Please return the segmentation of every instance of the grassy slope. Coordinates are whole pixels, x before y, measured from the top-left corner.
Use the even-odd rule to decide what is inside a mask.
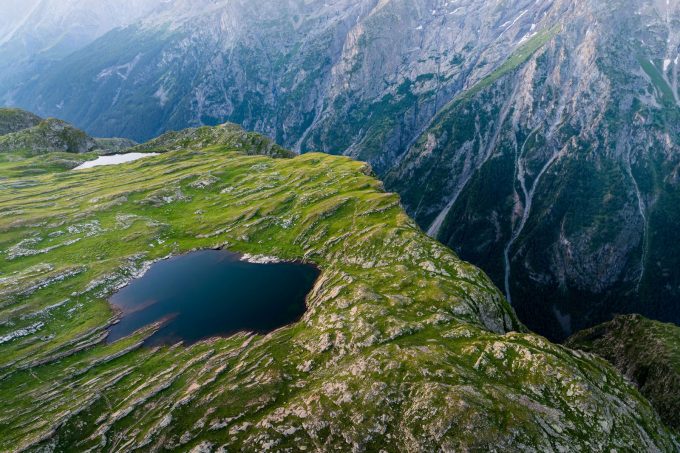
[[[637,55],[637,60],[642,68],[649,77],[653,86],[657,93],[657,97],[663,105],[675,107],[676,103],[675,96],[672,88],[668,84],[661,73],[661,72],[654,64],[654,63],[647,58]]]
[[[507,332],[522,328],[500,293],[480,270],[463,262],[442,245],[426,237],[403,212],[396,195],[385,193],[363,164],[345,158],[314,154],[288,159],[244,155],[243,148],[219,146],[195,150],[181,150],[129,164],[75,172],[53,170],[33,177],[6,159],[0,163],[3,186],[0,197],[0,451],[46,444],[59,450],[82,450],[88,447],[117,451],[164,446],[185,449],[207,442],[230,450],[271,448],[346,449],[520,449],[527,450],[628,448],[671,450],[678,447],[645,400],[603,361],[565,350],[533,335]],[[115,317],[105,299],[153,260],[194,249],[227,245],[231,250],[314,261],[323,271],[307,301],[309,310],[302,321],[263,337],[244,334],[183,347],[152,349],[138,348],[147,332],[104,346],[105,328]]]
[[[526,62],[539,50],[559,33],[561,26],[557,25],[549,29],[539,31],[532,36],[523,44],[514,51],[503,64],[481,80],[472,86],[465,90],[440,111],[432,122],[432,128],[436,133],[440,133],[450,127],[451,117],[458,114],[457,109],[463,107],[472,100],[479,94],[487,88],[491,86],[505,76],[518,68]]]
[[[470,88],[464,91],[454,102],[459,102],[463,100],[469,100],[482,91],[495,83],[502,77],[521,66],[540,49],[560,32],[561,25],[557,25],[549,29],[539,31],[532,36],[521,46],[497,69]]]
[[[647,319],[637,315],[617,316],[613,321],[577,333],[566,342],[569,346],[598,354],[613,364],[639,387],[641,391],[654,405],[668,425],[680,431],[680,327]]]
[[[34,156],[29,152],[15,152],[11,153],[0,153],[0,188],[4,189],[9,185],[16,185],[33,184],[31,180],[20,179],[47,173],[69,170],[76,167],[86,161],[94,159],[98,156],[94,153],[76,154],[72,153],[56,152],[38,156]]]

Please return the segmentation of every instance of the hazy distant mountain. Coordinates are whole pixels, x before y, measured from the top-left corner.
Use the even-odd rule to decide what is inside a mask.
[[[80,48],[114,28],[126,25],[143,17],[163,2],[163,0],[4,0],[8,3],[3,2],[3,19],[0,19],[0,44],[4,47],[24,50],[27,56],[48,52],[66,53]]]
[[[301,151],[315,150],[347,154],[370,162],[389,187],[402,195],[403,204],[421,226],[487,272],[504,289],[527,325],[556,339],[619,312],[637,311],[655,318],[680,322],[680,246],[675,245],[674,228],[680,220],[678,54],[680,42],[680,4],[655,0],[519,0],[514,2],[414,0],[351,0],[290,2],[275,0],[180,0],[168,2],[125,29],[115,29],[4,94],[5,100],[43,114],[62,117],[96,135],[122,135],[142,141],[170,129],[231,121],[273,137],[280,144]]]
[[[11,92],[19,85],[42,71],[47,62],[61,58],[83,47],[112,29],[126,25],[139,19],[161,4],[163,0],[4,0],[0,8],[0,58],[3,68],[0,74],[0,91]]]
[[[24,19],[35,7],[39,2],[39,0],[5,0],[2,5],[2,14],[0,14],[0,43],[6,42],[7,38],[11,36],[16,29],[20,27]]]

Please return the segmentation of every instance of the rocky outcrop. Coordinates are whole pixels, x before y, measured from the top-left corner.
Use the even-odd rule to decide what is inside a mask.
[[[144,153],[159,152],[165,152],[184,149],[201,149],[209,147],[218,147],[226,149],[235,149],[247,154],[258,155],[266,155],[272,157],[292,157],[296,154],[278,145],[270,139],[257,133],[247,132],[237,125],[228,123],[213,127],[204,126],[204,127],[168,132],[146,143],[132,147],[127,151]]]
[[[0,152],[21,152],[30,155],[35,155],[55,152],[80,153],[97,152],[103,154],[110,154],[122,152],[136,145],[134,141],[128,139],[114,138],[92,138],[82,131],[61,120],[51,118],[45,120],[31,113],[18,109],[2,108],[0,112],[0,133],[0,148]]]
[[[32,154],[40,154],[57,151],[75,153],[86,153],[97,149],[97,142],[86,134],[63,121],[55,119],[48,119],[41,122],[36,126],[16,132],[0,136],[0,152],[23,151]]]
[[[105,154],[116,154],[124,152],[129,152],[129,149],[137,145],[137,143],[132,140],[123,138],[94,138],[98,149]]]
[[[4,108],[0,108],[0,136],[16,132],[36,126],[43,120],[43,119],[29,112],[20,109]]]
[[[618,316],[609,322],[580,332],[569,338],[565,345],[573,348],[595,353],[610,362],[639,388],[641,393],[650,400],[665,422],[676,430],[680,432],[680,326],[648,320],[638,315]]]

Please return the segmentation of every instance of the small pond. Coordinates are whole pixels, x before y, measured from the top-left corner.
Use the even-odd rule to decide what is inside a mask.
[[[114,165],[131,162],[148,157],[157,156],[159,153],[129,153],[127,154],[120,154],[101,156],[93,160],[84,162],[84,163],[74,168],[74,170],[80,170],[99,166]]]
[[[174,344],[179,341],[189,344],[215,336],[226,336],[241,331],[267,333],[299,320],[306,310],[306,296],[310,292],[320,272],[315,266],[287,262],[258,264],[242,260],[242,255],[222,250],[203,250],[175,257],[155,263],[143,277],[135,280],[111,297],[110,302],[122,312],[120,322],[110,327],[108,341],[112,342],[128,335],[140,328],[158,321],[164,321],[163,327],[145,341],[146,345]]]

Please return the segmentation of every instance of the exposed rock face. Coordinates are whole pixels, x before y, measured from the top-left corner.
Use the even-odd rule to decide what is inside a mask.
[[[402,209],[397,195],[384,192],[366,164],[341,157],[312,153],[285,160],[247,154],[253,137],[237,132],[232,140],[246,139],[240,146],[190,146],[123,166],[6,178],[0,200],[0,222],[0,450],[119,451],[176,449],[182,451],[530,451],[677,451],[680,445],[646,400],[605,361],[555,345],[527,331],[486,275],[423,233]],[[263,336],[242,334],[200,342],[189,347],[140,348],[140,342],[159,326],[150,326],[120,341],[105,345],[106,327],[115,317],[105,299],[120,287],[147,270],[151,262],[195,249],[222,246],[254,256],[272,256],[316,262],[322,272],[307,300],[308,311],[300,322]],[[1,162],[0,175],[10,163]],[[223,138],[228,126],[215,134]]]
[[[639,312],[652,317],[680,323],[678,255],[669,225],[678,219],[677,201],[680,191],[676,175],[680,159],[680,131],[677,84],[678,41],[680,34],[680,5],[676,3],[618,1],[614,2],[571,2],[555,36],[517,56],[517,63],[490,83],[483,82],[463,93],[446,108],[387,178],[387,185],[401,192],[407,207],[428,231],[458,251],[461,256],[483,267],[502,288],[528,326],[554,338],[564,338],[570,332],[609,318],[612,312]]]
[[[467,85],[502,63],[531,31],[556,18],[561,10],[525,0],[501,8],[482,0],[466,0],[459,5],[443,4],[437,0],[388,0],[281,2],[272,0],[244,1],[209,1],[197,2],[174,1],[136,26],[114,32],[53,67],[14,95],[19,104],[29,104],[39,112],[53,112],[56,104],[63,117],[98,135],[124,135],[143,141],[165,130],[231,121],[268,134],[281,143],[304,151],[313,149],[336,153],[352,148],[354,154],[369,158],[376,167],[389,166],[441,106]],[[79,62],[97,59],[106,46],[107,62],[77,66]],[[134,105],[134,116],[123,115]]]
[[[414,0],[387,0],[282,2],[273,0],[207,0],[199,2],[175,1],[128,29],[113,31],[83,50],[60,61],[5,97],[44,114],[58,114],[97,135],[121,135],[144,140],[167,130],[230,121],[264,133],[293,150],[343,153],[369,162],[390,188],[401,194],[405,207],[423,229],[455,249],[463,258],[480,265],[505,292],[530,327],[556,339],[610,317],[613,312],[635,311],[655,318],[680,322],[680,297],[680,254],[675,248],[674,225],[680,222],[678,182],[678,47],[680,43],[680,5],[662,0],[519,0],[514,2]]]
[[[680,432],[680,327],[649,320],[637,315],[617,316],[613,321],[577,333],[568,339],[566,344],[570,347],[598,354],[613,364],[640,389],[641,393],[649,399],[667,424]]]

